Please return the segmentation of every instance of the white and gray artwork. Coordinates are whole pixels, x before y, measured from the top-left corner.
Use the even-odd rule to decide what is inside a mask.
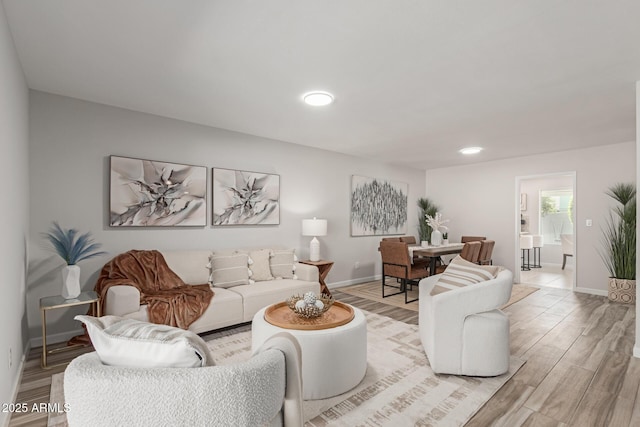
[[[406,234],[407,228],[407,206],[408,184],[380,179],[371,178],[353,175],[351,189],[351,236]]]
[[[179,164],[114,156],[110,157],[110,226],[116,227],[123,226],[206,226],[207,210],[207,188],[206,167]]]
[[[227,169],[213,168],[213,225],[217,226],[236,225],[270,225],[279,224],[280,210],[279,202],[280,188],[280,179],[279,175]]]

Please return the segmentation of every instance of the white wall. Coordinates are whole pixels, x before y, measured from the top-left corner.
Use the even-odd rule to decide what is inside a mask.
[[[29,215],[28,197],[29,187],[28,164],[28,92],[25,80],[13,43],[6,19],[3,5],[0,1],[0,75],[0,144],[2,148],[0,159],[0,180],[3,184],[2,197],[3,202],[2,215],[0,222],[0,295],[0,402],[5,403],[12,402],[20,375],[20,366],[27,342],[27,334],[25,304],[27,252],[28,219]],[[9,418],[10,413],[0,412],[0,425],[4,425]]]
[[[636,84],[636,164],[640,166],[640,80]],[[636,286],[636,291],[636,342],[633,351],[633,355],[638,358],[640,358],[640,287]],[[640,171],[636,167],[636,189],[640,189]],[[636,255],[636,271],[640,270],[640,260]],[[638,249],[640,249],[640,243],[637,239],[636,246],[636,253],[639,253]],[[637,217],[640,217],[640,211],[637,209]],[[636,224],[640,224],[639,220]]]
[[[636,178],[636,154],[634,141],[585,149],[560,152],[454,167],[430,170],[426,174],[426,196],[441,206],[443,215],[450,220],[450,239],[456,241],[462,234],[485,235],[497,241],[493,258],[495,263],[516,270],[516,232],[519,219],[519,196],[516,190],[516,177],[576,171],[576,239],[575,253],[577,289],[606,295],[608,273],[597,252],[601,234],[600,227],[607,214],[612,202],[604,193],[611,184],[618,182],[633,182]],[[585,219],[593,219],[593,227],[585,227]]]
[[[327,279],[330,286],[356,282],[380,274],[380,257],[377,250],[380,237],[350,237],[350,181],[353,174],[401,181],[409,184],[408,233],[416,235],[417,219],[416,199],[424,195],[424,171],[390,166],[360,158],[198,125],[44,93],[31,91],[31,100],[31,215],[32,265],[29,276],[28,312],[31,337],[40,337],[38,303],[40,296],[59,294],[61,260],[42,249],[43,242],[39,233],[47,230],[52,220],[58,220],[64,226],[91,232],[109,253],[109,257],[81,262],[81,282],[85,290],[92,290],[99,269],[111,257],[131,249],[205,249],[247,247],[276,244],[296,248],[300,258],[308,258],[310,238],[301,236],[301,220],[315,216],[328,219],[328,236],[320,237],[322,258],[336,261]],[[219,167],[279,174],[281,183],[281,217],[279,226],[249,226],[149,229],[107,227],[109,155],[116,155],[213,167]],[[51,313],[50,331],[60,333],[78,328],[78,323],[71,320],[72,314],[83,309]],[[359,269],[353,268],[356,262],[360,263]]]

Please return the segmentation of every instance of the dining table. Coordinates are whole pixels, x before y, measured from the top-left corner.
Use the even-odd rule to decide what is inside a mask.
[[[461,253],[465,243],[449,243],[437,246],[409,246],[409,250],[411,257],[418,256],[426,257],[430,258],[429,267],[429,275],[434,275],[436,272],[436,263],[439,258],[444,255],[457,254]]]

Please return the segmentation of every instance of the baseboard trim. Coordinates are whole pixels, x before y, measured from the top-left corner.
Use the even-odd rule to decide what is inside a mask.
[[[576,292],[584,293],[589,294],[603,296],[608,296],[608,291],[604,290],[590,288],[576,287],[572,289]]]
[[[373,276],[353,279],[344,281],[337,282],[333,282],[328,284],[329,289],[336,289],[352,285],[364,283],[377,280],[381,280],[382,275],[377,275]]]
[[[84,334],[84,329],[77,329],[77,330],[60,333],[51,335],[47,334],[47,345],[59,343],[67,341],[75,336]],[[38,347],[42,346],[42,337],[36,337],[29,340],[30,347]]]
[[[16,377],[16,381],[14,382],[13,387],[11,402],[16,403],[23,374],[26,362],[26,358],[30,351],[31,347],[30,343],[28,341],[26,348],[22,354],[18,368],[18,374]],[[6,416],[2,422],[2,427],[9,427],[11,418],[11,412],[6,412],[8,413],[2,414]]]

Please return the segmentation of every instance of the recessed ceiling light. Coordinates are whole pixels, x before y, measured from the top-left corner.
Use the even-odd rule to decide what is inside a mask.
[[[469,155],[476,154],[482,151],[482,147],[467,147],[460,150],[458,151],[461,153],[465,155]]]
[[[328,105],[332,103],[334,99],[333,95],[327,92],[321,91],[316,91],[305,94],[303,97],[305,103],[309,105],[316,106],[323,106]]]

